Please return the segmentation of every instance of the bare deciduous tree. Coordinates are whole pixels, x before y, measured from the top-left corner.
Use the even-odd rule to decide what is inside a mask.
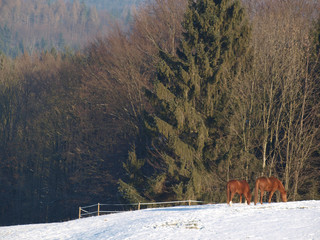
[[[252,115],[261,119],[254,132],[261,149],[262,161],[261,165],[262,169],[261,174],[269,175],[274,174],[282,176],[285,182],[285,188],[292,194],[292,199],[297,199],[299,178],[303,172],[304,167],[315,147],[315,136],[320,129],[316,125],[316,111],[312,104],[315,85],[311,80],[309,68],[310,46],[309,31],[316,7],[310,3],[303,1],[287,1],[281,2],[270,0],[248,4],[255,9],[250,12],[253,25],[253,45],[254,59],[251,76],[247,78],[255,88],[256,96]]]

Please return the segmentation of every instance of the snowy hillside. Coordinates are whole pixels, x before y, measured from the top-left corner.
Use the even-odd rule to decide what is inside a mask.
[[[320,201],[302,201],[300,202],[277,203],[258,205],[233,204],[231,207],[226,204],[214,204],[195,206],[184,206],[165,208],[149,209],[87,218],[60,223],[26,225],[7,227],[0,227],[0,239],[4,239],[8,240],[13,239],[19,240],[24,239],[68,239],[72,240],[85,239],[95,240],[100,239],[111,239],[115,240],[134,239],[144,240],[157,239],[180,239],[184,240],[191,239],[297,239],[320,239]]]

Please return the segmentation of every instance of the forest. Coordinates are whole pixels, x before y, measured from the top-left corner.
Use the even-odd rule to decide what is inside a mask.
[[[97,0],[83,0],[80,2],[82,2],[89,6],[95,6],[97,10],[98,9],[101,9],[108,10],[106,11],[116,17],[120,16],[125,14],[127,10],[134,6],[134,8],[139,8],[140,5],[151,1],[149,0],[103,0],[105,1]],[[65,0],[71,2],[74,0]]]
[[[19,44],[3,47],[7,42],[1,34],[0,80],[0,225],[6,225],[61,221],[77,218],[78,207],[98,203],[129,203],[191,199],[214,203],[226,202],[226,182],[231,179],[246,179],[253,191],[255,179],[261,176],[275,176],[282,181],[288,194],[288,200],[320,199],[320,15],[320,2],[299,0],[282,1],[272,0],[155,0],[145,4],[133,15],[127,28],[117,24],[108,24],[108,34],[92,36],[90,27],[66,19],[69,14],[57,19],[56,33],[64,30],[72,35],[63,35],[67,42],[79,44],[76,40],[87,42],[80,48],[64,49],[63,45],[38,51],[26,36],[24,46],[28,51],[19,50]],[[1,29],[16,29],[15,40],[24,30],[35,36],[34,22],[40,21],[46,31],[51,14],[41,17],[41,8],[51,6],[64,1],[46,1],[31,10],[29,15],[15,14],[18,8],[7,5],[24,1],[0,1]],[[19,23],[18,19],[31,15],[37,8],[39,13],[32,22]],[[12,21],[3,25],[3,13],[10,14]]]
[[[27,52],[30,54],[36,51],[49,51],[53,48],[59,51],[64,51],[68,49],[78,50],[84,47],[87,43],[91,41],[98,35],[103,36],[107,34],[110,25],[117,21],[121,22],[126,26],[142,1],[125,0],[127,1],[106,1],[52,0],[0,0],[0,51],[6,55],[12,57],[16,57]]]

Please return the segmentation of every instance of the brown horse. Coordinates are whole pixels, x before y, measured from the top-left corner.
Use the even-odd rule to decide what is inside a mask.
[[[230,205],[232,205],[232,200],[236,192],[237,193],[240,195],[240,203],[242,203],[242,194],[243,194],[245,198],[248,205],[250,205],[251,197],[250,188],[248,184],[245,180],[240,181],[236,180],[230,180],[227,184],[227,203]]]
[[[271,200],[271,199],[275,191],[279,190],[280,194],[281,194],[281,198],[283,202],[287,202],[287,194],[283,185],[278,179],[272,176],[273,177],[266,178],[268,177],[261,177],[256,180],[255,187],[255,195],[254,202],[255,206],[258,200],[258,191],[260,188],[260,202],[262,205],[262,200],[264,192],[265,191],[270,192],[268,203],[269,202],[270,204]]]

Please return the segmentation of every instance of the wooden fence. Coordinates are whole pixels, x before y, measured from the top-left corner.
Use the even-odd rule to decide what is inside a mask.
[[[114,213],[126,211],[127,210],[100,210],[103,208],[108,206],[113,208],[118,207],[124,207],[128,208],[129,207],[133,207],[137,210],[140,210],[142,206],[160,205],[161,206],[172,205],[170,206],[180,204],[178,205],[187,204],[190,206],[193,203],[203,203],[202,201],[190,200],[184,200],[182,201],[176,201],[160,202],[156,202],[142,203],[142,202],[130,204],[104,204],[98,203],[93,205],[81,207],[79,207],[79,220],[81,217],[90,216],[98,216],[102,214]]]

